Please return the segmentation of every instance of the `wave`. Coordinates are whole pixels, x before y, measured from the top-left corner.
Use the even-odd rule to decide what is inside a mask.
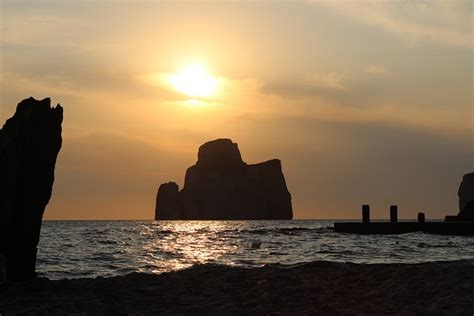
[[[419,248],[456,248],[460,246],[456,244],[455,243],[449,242],[445,244],[432,244],[421,242],[417,244],[418,249]]]
[[[329,228],[325,227],[312,228],[300,227],[291,227],[287,228],[279,228],[257,229],[245,229],[238,231],[242,233],[255,234],[275,234],[273,233],[281,234],[290,235],[301,232],[319,233],[324,232],[330,232]]]

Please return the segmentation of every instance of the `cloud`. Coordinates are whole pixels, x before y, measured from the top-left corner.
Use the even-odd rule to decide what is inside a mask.
[[[314,73],[302,79],[297,78],[278,81],[269,81],[262,84],[261,87],[262,92],[268,95],[275,95],[287,98],[300,99],[319,97],[332,97],[339,94],[347,92],[349,90],[342,82],[344,75],[340,73],[332,72],[325,73]]]
[[[463,118],[472,116],[470,108],[448,107],[438,107],[422,101],[410,100],[405,101],[381,97],[371,99],[366,96],[364,91],[362,98],[359,91],[347,88],[343,90],[333,89],[324,89],[302,83],[298,84],[294,82],[278,83],[268,82],[262,85],[262,91],[267,94],[261,104],[262,121],[270,117],[274,119],[279,117],[284,118],[308,117],[321,122],[333,123],[362,124],[377,123],[396,126],[403,126],[426,131],[434,134],[459,136],[472,134],[472,124]],[[372,70],[376,76],[389,71],[382,72],[383,68],[376,67]],[[254,116],[254,120],[260,118]]]
[[[365,24],[377,27],[400,36],[402,38],[411,41],[417,41],[421,40],[430,41],[473,49],[472,28],[471,24],[472,18],[472,4],[471,0],[463,1],[441,1],[419,1],[374,1],[362,3],[358,1],[348,2],[346,1],[342,2],[310,1],[316,4],[353,19]]]
[[[390,74],[390,70],[389,72],[384,66],[378,65],[370,65],[364,70],[368,73],[372,75],[383,75]]]
[[[310,76],[306,80],[306,84],[317,87],[321,88],[341,90],[346,90],[342,83],[342,79],[344,78],[344,74],[333,72],[327,73],[316,73]]]

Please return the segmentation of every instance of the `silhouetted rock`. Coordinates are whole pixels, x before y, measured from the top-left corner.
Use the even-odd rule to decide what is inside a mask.
[[[465,204],[463,209],[457,216],[457,220],[460,221],[474,221],[474,200],[471,200]]]
[[[160,219],[166,220],[175,218],[180,216],[179,195],[179,189],[178,185],[174,182],[168,182],[160,185],[157,195],[156,204],[156,218],[160,213]]]
[[[51,196],[54,179],[54,171],[56,159],[62,143],[61,132],[61,125],[63,117],[63,108],[58,104],[56,108],[51,108],[49,98],[39,101],[31,97],[20,102],[13,117],[7,120],[0,132],[0,262],[0,268],[8,280],[23,280],[35,277],[36,249],[39,239],[42,217],[46,206]]]
[[[459,203],[459,209],[458,220],[467,220],[474,221],[474,173],[469,173],[464,175],[458,191]]]
[[[250,219],[292,219],[292,213],[291,196],[287,188],[280,161],[276,159],[253,165],[248,165],[243,162],[237,145],[229,139],[218,139],[204,144],[199,148],[197,163],[186,171],[184,188],[179,193],[177,184],[172,182],[161,185],[158,191],[156,207],[155,219],[206,219],[227,220]]]

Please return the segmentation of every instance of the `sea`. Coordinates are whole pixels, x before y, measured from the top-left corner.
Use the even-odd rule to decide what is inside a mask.
[[[187,268],[199,264],[215,264],[231,266],[260,267],[267,265],[281,265],[290,266],[315,261],[324,261],[362,263],[416,263],[436,261],[474,260],[474,236],[446,236],[415,233],[396,235],[360,235],[337,233],[332,230],[334,220],[288,220],[286,221],[43,221],[40,242],[38,246],[37,269],[38,275],[52,279],[109,277],[128,274],[134,272],[158,274]]]

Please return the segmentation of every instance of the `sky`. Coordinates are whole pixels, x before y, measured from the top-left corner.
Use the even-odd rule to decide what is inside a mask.
[[[215,138],[230,138],[238,144],[244,160],[249,164],[280,158],[291,197],[296,219],[360,218],[360,204],[371,204],[373,218],[388,218],[390,204],[399,204],[399,218],[416,218],[417,212],[424,211],[428,219],[458,213],[457,190],[463,174],[474,171],[473,62],[473,1],[465,1],[257,1],[208,2],[204,1],[0,1],[0,122],[12,116],[18,103],[29,96],[41,99],[47,97],[64,107],[63,146],[57,160],[53,195],[44,215],[44,219],[153,219],[157,186],[171,180],[183,185],[185,170],[196,162],[198,146]],[[192,97],[181,92],[167,80],[188,65],[199,64],[216,82],[215,93],[204,97]]]

